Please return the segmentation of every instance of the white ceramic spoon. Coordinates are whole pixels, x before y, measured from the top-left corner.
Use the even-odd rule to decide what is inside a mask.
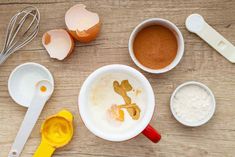
[[[54,88],[53,84],[49,81],[45,80],[40,80],[36,85],[35,89],[35,93],[30,105],[27,111],[23,121],[15,139],[8,157],[19,157],[27,140],[29,137],[36,123],[45,104],[53,93]]]
[[[232,44],[227,40],[220,34],[214,29],[205,21],[201,15],[197,14],[192,14],[186,18],[186,27],[189,31],[194,33],[196,34],[209,44],[212,47],[216,50],[228,60],[233,63],[235,63],[235,46]]]

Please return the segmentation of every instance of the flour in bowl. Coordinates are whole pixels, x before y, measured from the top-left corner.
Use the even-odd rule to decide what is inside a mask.
[[[213,98],[208,91],[207,91],[202,87],[198,85],[194,84],[190,84],[180,88],[176,93],[173,98],[172,104],[172,108],[174,111],[177,117],[187,123],[196,124],[194,123],[199,123],[204,120],[210,115],[211,111],[213,108]]]

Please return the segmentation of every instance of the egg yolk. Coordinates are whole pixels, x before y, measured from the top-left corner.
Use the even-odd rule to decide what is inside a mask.
[[[48,119],[44,125],[42,132],[44,137],[49,141],[52,143],[57,146],[61,146],[65,144],[71,139],[72,135],[72,130],[71,126],[68,121],[61,117],[55,117]]]
[[[46,92],[47,88],[45,86],[41,86],[40,88],[41,92]]]

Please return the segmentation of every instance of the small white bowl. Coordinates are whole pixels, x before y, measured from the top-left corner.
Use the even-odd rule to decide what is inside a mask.
[[[150,73],[158,74],[167,72],[174,68],[180,61],[184,53],[184,40],[182,34],[175,24],[167,20],[159,18],[150,18],[152,19],[148,19],[142,22],[138,25],[135,27],[130,36],[128,44],[129,53],[132,59],[137,66],[143,70]],[[133,44],[136,36],[142,29],[152,25],[160,25],[165,27],[169,29],[173,32],[176,37],[178,46],[177,54],[175,58],[172,62],[172,63],[165,67],[161,69],[152,69],[145,66],[138,61],[134,54],[133,48]]]
[[[215,112],[216,104],[215,98],[214,95],[210,89],[205,85],[199,82],[191,81],[187,82],[186,82],[178,86],[173,93],[171,97],[170,104],[170,108],[173,115],[177,121],[186,126],[193,127],[197,127],[202,125],[206,123],[211,119]],[[189,85],[195,85],[202,88],[207,91],[210,96],[211,96],[212,100],[212,107],[210,111],[210,113],[208,113],[208,116],[202,120],[196,123],[190,123],[186,121],[178,116],[177,115],[173,107],[173,100],[175,96],[178,91],[186,86],[188,86]]]
[[[34,94],[35,84],[41,80],[47,80],[51,82],[54,87],[54,80],[52,75],[48,69],[41,65],[36,63],[28,62],[29,63],[25,63],[18,66],[12,71],[8,80],[8,90],[11,97],[16,103],[20,105],[25,107],[29,107],[30,104]]]

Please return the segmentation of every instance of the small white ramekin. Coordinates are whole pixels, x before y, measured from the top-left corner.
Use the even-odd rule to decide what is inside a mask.
[[[157,74],[164,73],[171,70],[172,69],[179,63],[184,53],[184,40],[182,34],[175,24],[167,20],[159,18],[150,18],[152,19],[148,19],[140,23],[140,24],[135,27],[130,36],[128,44],[129,53],[132,59],[137,66],[143,70],[147,72]],[[165,67],[161,69],[152,69],[145,66],[138,61],[134,54],[133,48],[133,44],[136,36],[142,29],[152,25],[160,25],[165,27],[169,29],[173,32],[177,39],[178,47],[177,55],[176,56],[172,63]]]
[[[191,81],[187,82],[186,82],[178,86],[173,93],[170,100],[170,108],[173,115],[177,121],[186,126],[193,127],[197,127],[202,125],[206,123],[211,119],[215,112],[216,104],[216,103],[214,95],[210,89],[205,85],[199,82]],[[212,99],[212,107],[209,113],[208,112],[208,116],[202,120],[196,123],[191,123],[187,122],[183,119],[178,116],[177,115],[173,107],[173,100],[177,92],[182,88],[186,86],[188,86],[189,85],[194,85],[198,86],[202,88],[208,92]]]
[[[54,87],[54,79],[52,75],[49,70],[45,67],[37,63],[29,62],[27,62],[16,67],[11,73],[8,80],[8,91],[12,99],[18,104],[25,107],[29,107],[29,106],[34,95],[35,85],[37,83],[41,80],[47,80],[51,82]],[[24,88],[21,87],[24,86]]]

